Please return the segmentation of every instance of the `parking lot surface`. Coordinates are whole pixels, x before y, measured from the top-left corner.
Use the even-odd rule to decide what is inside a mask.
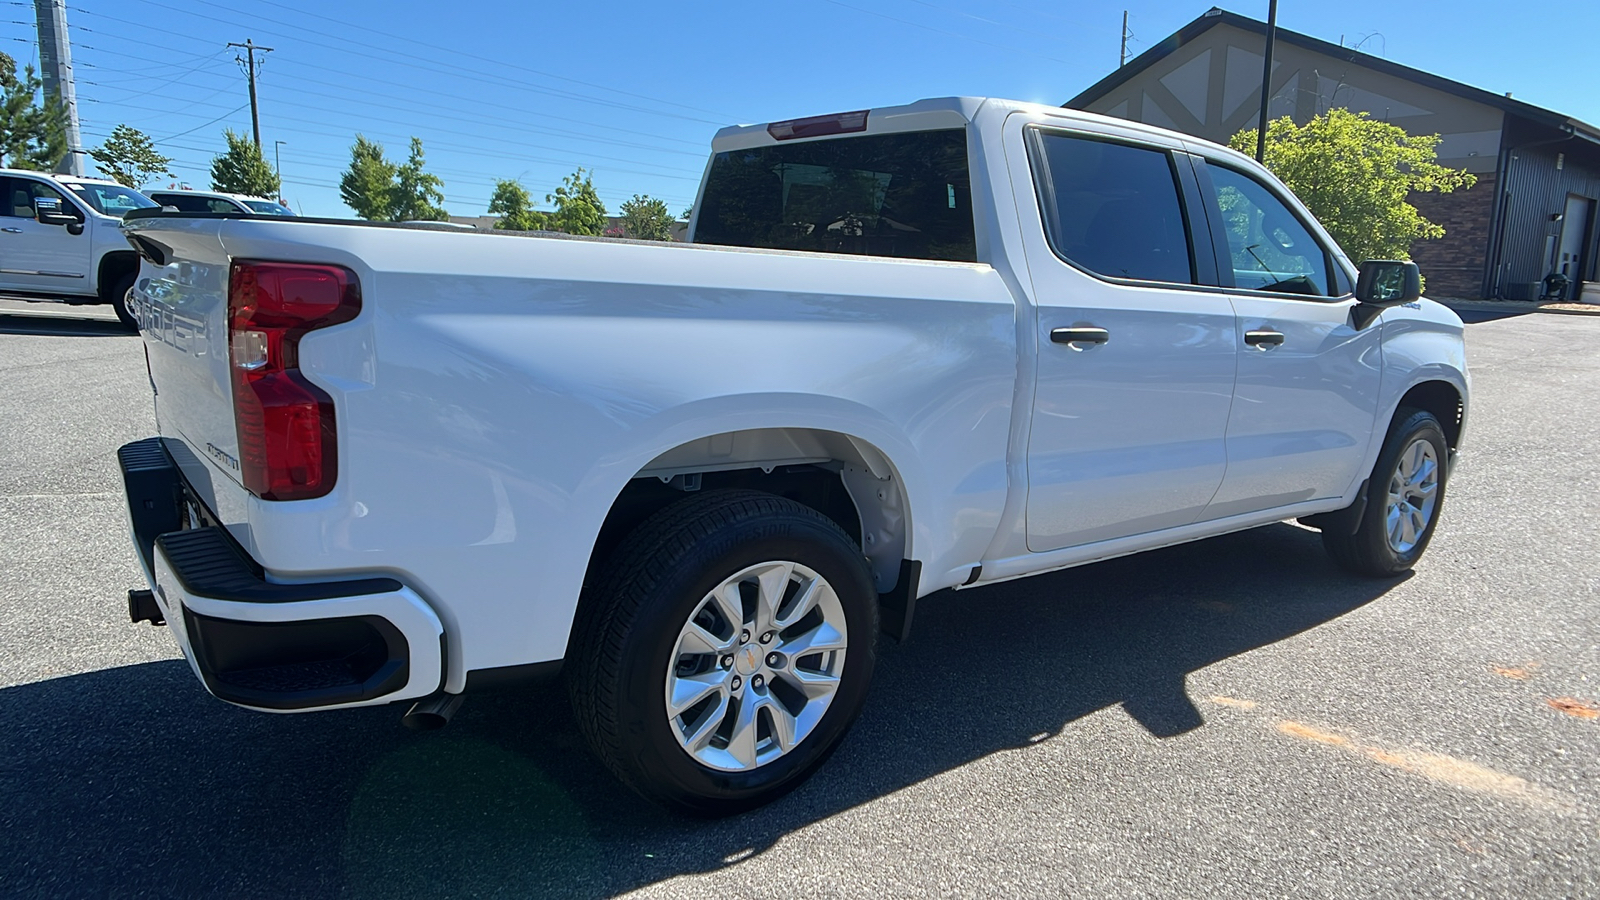
[[[164,629],[128,623],[123,593],[141,583],[126,534],[115,448],[155,432],[142,349],[106,310],[0,302],[0,894],[7,896],[307,897],[604,896],[771,898],[851,896],[1582,897],[1600,896],[1600,529],[1600,318],[1528,315],[1473,324],[1467,333],[1475,391],[1466,444],[1431,551],[1409,578],[1365,581],[1334,569],[1314,532],[1285,524],[1012,583],[925,599],[909,643],[882,645],[876,682],[863,717],[826,768],[789,798],[739,818],[707,822],[666,815],[618,787],[586,753],[557,689],[470,698],[448,729],[419,735],[401,729],[398,708],[276,717],[232,708],[205,695]]]

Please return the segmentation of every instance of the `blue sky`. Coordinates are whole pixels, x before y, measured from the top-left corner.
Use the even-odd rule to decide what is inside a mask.
[[[1122,9],[1129,9],[1133,52],[1141,52],[1205,11],[1211,3],[1129,0],[1124,4],[1054,3],[1035,0],[816,0],[786,4],[745,2],[425,3],[408,0],[68,0],[84,142],[96,147],[119,122],[142,129],[174,160],[175,179],[208,188],[210,159],[223,148],[222,128],[249,133],[246,81],[227,43],[248,38],[271,48],[260,76],[262,131],[268,159],[279,140],[286,198],[307,215],[348,216],[336,188],[358,130],[403,157],[409,135],[423,139],[429,168],[445,180],[446,207],[456,215],[483,215],[495,179],[516,177],[540,200],[576,166],[592,169],[597,190],[611,209],[636,192],[662,197],[677,211],[690,204],[716,127],[907,102],[922,97],[970,93],[1059,104],[1116,67]],[[1559,36],[1600,33],[1600,2],[1564,0],[1523,16],[1505,2],[1419,3],[1283,0],[1280,25],[1497,92],[1600,124],[1600,80]],[[31,1],[1,0],[11,10],[2,47],[24,63],[37,58]],[[1266,2],[1223,4],[1230,11],[1265,19]]]

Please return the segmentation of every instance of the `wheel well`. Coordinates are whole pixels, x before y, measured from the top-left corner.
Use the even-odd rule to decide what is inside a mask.
[[[871,565],[879,592],[893,588],[899,576],[901,560],[909,556],[908,515],[903,485],[883,454],[869,444],[842,434],[808,429],[760,429],[714,435],[681,445],[655,458],[630,480],[614,501],[593,547],[586,583],[629,533],[659,510],[683,498],[686,492],[733,488],[758,490],[789,498],[828,516],[856,541]]]
[[[1413,386],[1400,400],[1399,406],[1426,410],[1434,415],[1441,423],[1448,445],[1453,448],[1458,446],[1464,418],[1464,405],[1460,394],[1452,384],[1440,381],[1429,381]]]
[[[113,251],[102,256],[97,275],[98,291],[103,302],[108,303],[112,302],[111,292],[121,278],[130,272],[136,272],[140,261],[136,253],[130,251]]]

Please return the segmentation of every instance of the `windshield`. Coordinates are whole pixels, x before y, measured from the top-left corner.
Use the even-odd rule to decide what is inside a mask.
[[[292,210],[280,204],[269,201],[253,200],[243,200],[242,202],[252,211],[261,214],[291,217],[297,215]]]
[[[129,210],[155,207],[159,205],[140,192],[119,185],[91,183],[65,183],[66,187],[100,213],[121,218]]]

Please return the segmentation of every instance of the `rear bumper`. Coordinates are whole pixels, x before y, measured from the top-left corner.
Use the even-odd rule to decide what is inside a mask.
[[[195,497],[159,437],[124,445],[119,451],[133,540],[156,602],[197,677],[214,696],[239,705],[267,711],[291,711],[371,705],[426,696],[440,689],[444,667],[443,627],[437,615],[414,591],[391,577],[293,583],[273,582]]]

